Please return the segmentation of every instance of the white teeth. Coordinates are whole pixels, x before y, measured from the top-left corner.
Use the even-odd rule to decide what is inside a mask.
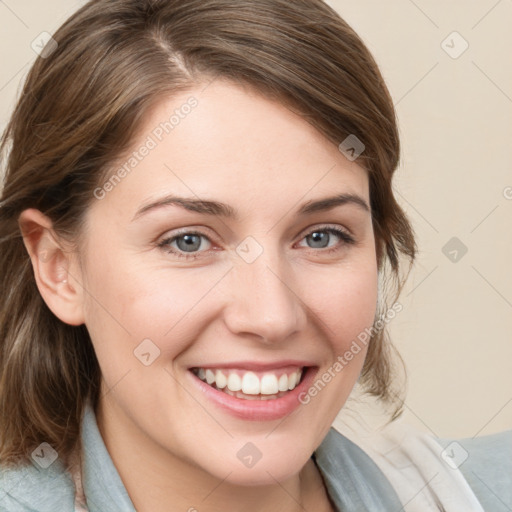
[[[290,390],[294,389],[294,388],[296,384],[296,379],[297,375],[296,373],[292,373],[288,378],[288,389]]]
[[[246,372],[243,377],[242,382],[242,389],[243,393],[252,395],[256,395],[260,394],[260,381],[256,374],[252,372]]]
[[[219,370],[217,370],[215,374],[215,378],[216,386],[220,389],[224,389],[227,385],[227,379],[225,375]]]
[[[240,377],[235,373],[231,373],[228,378],[227,381],[227,385],[228,389],[235,392],[236,391],[240,391],[242,388],[242,381]]]
[[[208,369],[207,369],[205,373],[206,378],[206,382],[211,385],[214,381],[215,383],[215,375],[212,370]]]
[[[215,385],[217,389],[221,390],[233,396],[243,397],[242,393],[245,395],[259,395],[263,399],[275,399],[277,394],[292,390],[299,384],[302,374],[302,369],[288,374],[283,374],[278,378],[275,373],[270,372],[264,373],[260,378],[255,372],[249,371],[245,372],[240,376],[240,371],[235,371],[215,369],[209,369],[197,368],[194,373],[202,380],[205,381],[210,385]]]
[[[270,395],[278,393],[279,390],[277,377],[273,374],[265,374],[261,380],[261,389],[260,393],[266,395]]]
[[[279,391],[287,391],[288,389],[288,376],[285,374],[284,374],[279,378],[278,387]]]

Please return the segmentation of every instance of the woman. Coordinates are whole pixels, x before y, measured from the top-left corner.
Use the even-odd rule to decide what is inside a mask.
[[[263,510],[397,510],[407,506],[400,484],[369,446],[366,452],[330,427],[356,384],[394,408],[392,420],[400,415],[400,398],[394,390],[392,349],[383,329],[374,326],[394,309],[403,279],[401,255],[412,263],[415,253],[414,233],[392,194],[392,177],[400,154],[394,107],[376,64],[358,36],[322,1],[246,0],[99,0],[90,2],[63,24],[32,69],[2,142],[7,170],[1,205],[2,274],[0,416],[0,459],[3,469],[0,485],[2,510],[168,511]],[[435,487],[429,491],[436,510],[484,510],[457,467],[447,493]]]

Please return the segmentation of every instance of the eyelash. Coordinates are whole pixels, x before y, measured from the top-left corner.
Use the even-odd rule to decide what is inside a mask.
[[[156,245],[167,252],[188,260],[192,260],[201,257],[202,251],[187,254],[170,248],[170,244],[177,239],[185,235],[194,235],[203,237],[211,241],[207,235],[197,231],[192,230],[188,231],[183,231],[161,241]],[[346,232],[338,228],[328,226],[312,230],[304,235],[301,240],[314,233],[323,232],[336,235],[342,240],[342,245],[352,245],[356,243],[355,239]],[[336,246],[331,248],[320,250],[325,254],[329,254],[341,250],[341,246]],[[315,250],[315,248],[310,248],[311,250]]]

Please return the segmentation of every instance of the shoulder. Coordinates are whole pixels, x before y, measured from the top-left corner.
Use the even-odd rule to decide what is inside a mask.
[[[450,439],[436,439],[444,448],[443,457],[447,463],[459,469],[486,511],[503,512],[512,510],[512,429],[498,433],[472,438]]]
[[[45,463],[39,465],[35,463],[12,467],[5,467],[0,464],[0,512],[54,512],[58,510],[74,510],[74,484],[70,474],[65,469],[60,460],[56,459],[46,467]]]

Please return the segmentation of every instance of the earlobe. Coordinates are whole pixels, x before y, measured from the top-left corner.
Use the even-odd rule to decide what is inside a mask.
[[[43,299],[51,311],[62,321],[71,325],[80,325],[84,323],[83,310],[83,289],[80,284],[81,278],[74,254],[65,242],[58,237],[54,231],[52,221],[37,209],[27,209],[20,214],[18,221],[25,245],[32,264],[36,284]]]

